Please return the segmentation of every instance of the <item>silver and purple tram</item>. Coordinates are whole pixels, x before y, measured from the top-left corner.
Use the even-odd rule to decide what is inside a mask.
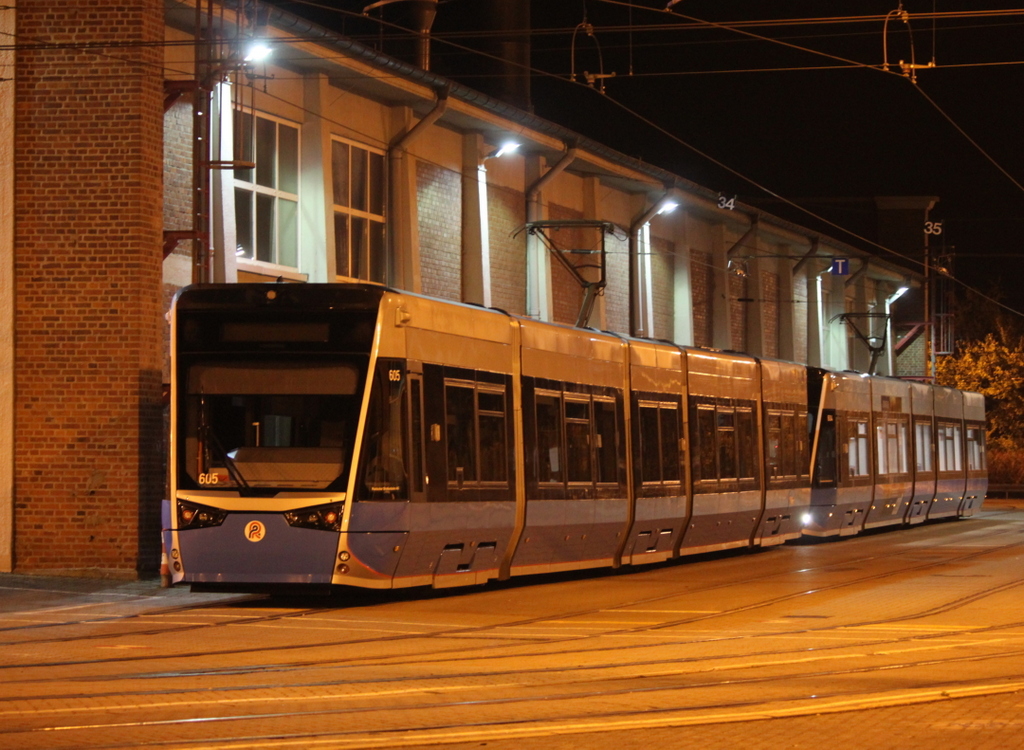
[[[348,585],[375,588],[469,585],[514,575],[649,563],[701,552],[778,544],[800,535],[853,535],[867,528],[974,514],[986,492],[983,399],[976,394],[567,327],[364,284],[231,284],[186,288],[177,295],[172,309],[171,492],[165,541],[173,582],[237,590]]]

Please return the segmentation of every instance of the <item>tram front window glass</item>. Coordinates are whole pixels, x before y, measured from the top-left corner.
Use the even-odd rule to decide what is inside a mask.
[[[446,415],[448,458],[448,482],[456,484],[476,480],[475,446],[476,447],[474,408],[474,391],[472,387],[449,385],[445,388],[446,400]]]
[[[362,368],[350,364],[236,363],[192,365],[186,376],[180,465],[196,486],[212,489],[264,488],[303,489],[341,488],[345,483],[352,451],[358,413]]]
[[[542,483],[563,482],[561,397],[556,395],[538,393],[536,399],[538,470],[538,480]]]

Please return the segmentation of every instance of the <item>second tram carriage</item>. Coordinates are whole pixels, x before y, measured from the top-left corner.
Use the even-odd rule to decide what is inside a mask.
[[[233,284],[186,288],[175,299],[172,316],[171,522],[165,538],[174,581],[252,591],[278,585],[389,587],[466,585],[522,574],[648,563],[701,552],[781,543],[804,534],[826,536],[976,513],[986,493],[983,398],[976,393],[633,338],[519,318],[497,311],[359,284]]]

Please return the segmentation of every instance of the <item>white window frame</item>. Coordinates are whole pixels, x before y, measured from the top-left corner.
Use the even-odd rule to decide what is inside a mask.
[[[301,128],[299,124],[264,112],[236,111],[234,116],[248,115],[253,118],[252,153],[249,158],[256,164],[259,149],[256,143],[257,123],[260,119],[275,123],[274,176],[275,186],[271,187],[259,184],[257,177],[260,165],[251,170],[251,181],[240,178],[238,174],[239,170],[235,170],[233,182],[236,198],[235,221],[239,243],[236,255],[241,268],[248,266],[254,270],[271,272],[284,271],[291,275],[300,267],[301,239],[301,202],[299,193],[301,182]],[[295,192],[279,188],[281,151],[280,146],[280,130],[282,126],[295,130]],[[259,258],[258,231],[259,227],[258,208],[260,195],[273,201],[273,215],[272,245],[270,259]],[[281,206],[286,202],[294,205],[294,215],[291,219],[294,225],[294,258],[282,257],[281,226],[282,215]],[[253,246],[248,253],[242,252],[241,239],[244,235],[238,220],[239,212],[237,201],[240,193],[252,194],[249,233]]]
[[[340,280],[366,280],[384,282],[386,273],[384,263],[387,201],[386,186],[386,154],[384,150],[354,140],[331,136],[330,168],[329,175],[332,182],[332,213],[331,220],[334,224],[334,246],[331,250],[335,259],[335,276]],[[368,157],[366,175],[366,210],[339,203],[333,187],[335,167],[334,160],[335,144],[345,145],[349,150],[349,186],[351,192],[351,149],[355,148],[381,157],[381,170],[379,203],[381,209],[379,213],[373,211],[372,178]],[[367,221],[359,265],[354,270],[351,263],[353,248],[351,236],[353,220]],[[339,246],[339,216],[346,217],[346,243],[348,262],[345,268],[340,267]],[[380,245],[378,249],[380,255],[378,273],[373,274],[373,238],[375,230],[380,232]]]

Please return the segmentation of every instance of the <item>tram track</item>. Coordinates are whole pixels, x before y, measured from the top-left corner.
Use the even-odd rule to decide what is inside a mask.
[[[169,652],[182,633],[188,642],[223,621],[175,632],[154,628],[168,652],[97,659],[50,659],[35,665],[10,665],[2,680],[6,695],[0,698],[0,746],[7,748],[219,748],[359,748],[451,745],[554,736],[611,730],[693,726],[876,708],[1024,690],[1012,666],[1024,663],[1024,615],[1013,610],[992,621],[972,623],[970,618],[912,623],[981,605],[999,596],[999,612],[1023,583],[991,559],[1018,559],[1023,544],[1004,533],[934,534],[931,545],[876,552],[888,543],[880,534],[865,548],[842,547],[856,557],[819,553],[812,547],[753,577],[742,573],[750,558],[723,559],[714,580],[651,596],[624,596],[571,610],[564,606],[535,617],[507,617],[498,622],[354,639],[310,640],[302,629],[271,632],[296,634],[263,645],[257,631],[237,631],[251,647]],[[316,607],[229,618],[237,626],[321,615],[319,625],[342,628],[358,623],[330,619],[343,608]],[[680,599],[709,595],[735,606],[621,627],[615,621],[650,618],[649,612],[678,610]],[[804,611],[831,616],[828,603],[838,595],[846,607],[831,621],[786,621]],[[848,604],[877,589],[895,603],[859,611]],[[585,577],[559,582],[582,596],[597,590]],[[397,622],[426,619],[396,597]],[[910,603],[900,598],[901,584],[928,594]],[[273,660],[296,649],[314,649],[309,658]],[[962,579],[950,589],[932,571]],[[522,604],[533,586],[509,591]],[[135,638],[140,631],[127,630],[102,636]],[[885,582],[900,574],[895,590]],[[798,567],[804,558],[820,564]],[[808,602],[794,610],[792,600]]]
[[[39,728],[0,728],[0,736],[50,732],[122,729],[183,726],[201,722],[222,724],[249,720],[300,719],[355,716],[386,712],[391,715],[420,712],[431,714],[456,707],[461,710],[525,704],[538,701],[567,703],[629,696],[677,693],[684,694],[742,686],[766,686],[792,680],[818,680],[928,667],[942,667],[965,663],[1021,657],[1024,649],[982,655],[958,656],[941,659],[927,659],[844,669],[824,669],[796,674],[732,678],[723,680],[693,680],[693,675],[723,674],[723,669],[678,671],[672,675],[692,678],[687,684],[595,688],[599,683],[620,682],[630,676],[618,674],[587,680],[567,679],[543,682],[546,694],[466,700],[460,700],[457,694],[470,688],[459,685],[447,692],[457,700],[424,702],[402,705],[392,704],[310,710],[223,714],[198,718],[194,716],[178,719],[107,722],[90,725],[79,723],[53,724]],[[683,712],[689,715],[688,725],[701,723],[700,712],[716,712],[704,719],[705,724],[722,721],[721,712],[741,710],[758,719],[779,714],[778,704],[809,703],[804,698],[782,700],[776,699],[759,703],[717,700],[633,711],[546,714],[543,720],[530,722],[537,725],[584,720],[591,722],[634,716],[649,717],[652,713]],[[279,731],[259,739],[248,733],[243,740],[250,742],[261,739],[274,742],[316,737],[321,743],[333,737],[351,748],[372,747],[385,736],[393,740],[405,734],[404,741],[395,744],[429,744],[429,734],[451,728],[451,724],[409,725],[382,731],[334,731],[327,738],[322,731],[313,733],[296,732],[283,737]],[[1024,689],[1024,681],[989,685],[980,680],[954,680],[937,687],[933,685],[903,685],[904,698],[912,695],[916,703],[925,691],[934,701],[948,698],[957,692],[969,692],[976,696]],[[805,712],[822,712],[822,704],[840,700],[847,700],[847,710],[860,710],[872,697],[861,692],[835,690],[816,693]],[[471,731],[477,733],[465,739],[482,739],[481,730],[527,723],[504,720],[489,722],[473,722]],[[195,743],[150,741],[89,747],[128,747],[159,746],[192,747]],[[529,690],[537,684],[523,682],[495,685],[492,690]],[[445,689],[435,686],[407,690],[405,694],[421,694],[434,698]],[[94,709],[76,707],[38,712],[42,714],[80,714]],[[251,699],[219,699],[213,702],[220,708],[233,704],[251,703]],[[332,698],[345,697],[348,702],[359,699],[360,695],[347,692]],[[227,749],[236,738],[223,738],[216,745]],[[729,668],[735,671],[754,668],[742,664]],[[374,691],[368,698],[379,699],[382,691]],[[552,695],[552,688],[572,689]],[[666,674],[632,676],[664,678]],[[889,705],[899,705],[891,697],[884,701]],[[312,700],[332,700],[328,694]],[[173,705],[190,706],[191,702],[183,701]],[[140,706],[148,711],[162,706]],[[549,672],[565,672],[571,670],[555,669]],[[101,709],[107,712],[116,706]],[[450,676],[439,679],[456,679]]]
[[[619,635],[632,635],[722,618],[766,608],[796,598],[878,581],[896,574],[943,566],[1024,545],[1016,543],[930,561],[916,566],[792,592],[721,611],[629,628],[611,628],[592,633],[572,633],[546,638],[542,641],[546,646],[568,641],[576,642]],[[541,624],[637,607],[680,596],[679,592],[617,603],[614,607],[589,609],[484,625],[381,637],[287,644],[260,650],[266,653],[378,643],[387,641],[447,637],[465,637],[480,633],[494,634],[495,630]],[[821,633],[902,622],[950,611],[987,596],[1024,585],[1022,581],[1012,581],[971,593],[921,612],[906,613],[890,618],[772,631],[743,637],[774,637]],[[46,668],[91,665],[140,663],[173,659],[198,659],[250,653],[248,649],[222,650],[185,654],[123,656],[86,660],[73,660],[1,665],[0,669]],[[259,672],[288,671],[303,669],[327,669],[351,666],[388,665],[390,659],[368,656],[325,659],[297,660],[281,664],[263,664],[258,667]],[[111,677],[83,676],[84,680],[162,678],[241,673],[249,670],[247,666],[234,665],[213,669],[195,669],[116,675]],[[463,654],[453,661],[477,659],[466,653],[465,645],[418,654],[411,662],[422,665],[433,661],[452,662],[452,653]],[[277,620],[317,613],[323,610],[307,610],[296,613],[283,613],[262,618],[241,618],[231,623],[243,624]],[[493,652],[521,647],[522,641],[484,646],[490,658],[501,658]],[[575,648],[573,652],[581,654],[623,649],[617,647]],[[842,566],[861,564],[879,555],[868,555],[843,561]],[[689,593],[706,593],[731,583],[707,586]],[[699,638],[702,643],[732,639],[739,636],[725,636],[713,639]],[[48,679],[22,678],[18,682],[35,682]],[[809,570],[826,570],[838,564],[830,564]],[[790,573],[765,574],[765,579]],[[529,654],[516,649],[516,658]],[[121,635],[137,636],[139,630]],[[966,632],[979,632],[990,628],[980,628]],[[168,631],[157,629],[153,634],[162,634]],[[914,639],[929,637],[917,634]]]
[[[545,639],[547,644],[653,631],[732,616],[808,596],[878,581],[896,575],[938,567],[1024,546],[1023,541],[964,554],[842,581],[829,585],[803,589],[711,613],[705,613],[629,628],[614,629],[591,634],[571,634]],[[313,643],[317,647],[363,645],[413,639],[432,639],[448,637],[466,637],[476,634],[492,635],[494,631],[564,620],[656,603],[686,595],[696,595],[735,585],[733,581],[633,600],[610,607],[588,608],[502,622],[433,631]],[[250,616],[224,621],[175,627],[162,627],[119,633],[94,633],[71,639],[67,638],[4,642],[0,645],[37,645],[52,642],[64,643],[126,637],[171,635],[199,629],[252,625],[305,617],[331,611],[322,607],[255,617]],[[56,666],[74,666],[117,663],[136,663],[159,659],[204,658],[252,652],[246,648],[214,650],[184,654],[123,656],[94,659],[12,664],[0,664],[0,675],[6,669],[44,668]],[[312,644],[289,644],[262,649],[261,653],[291,651],[310,648]],[[291,669],[325,665],[324,660],[295,661],[280,668]],[[841,562],[843,568],[879,559],[880,555],[867,555]],[[746,578],[745,582],[791,575],[792,571],[787,570]],[[803,568],[800,572],[819,572],[834,567],[839,563]],[[937,613],[940,608],[930,612],[905,614],[901,619],[911,619]],[[915,549],[894,554],[886,553],[886,559],[915,554]],[[349,659],[331,660],[331,664],[352,663]],[[823,629],[804,628],[796,632],[819,632]],[[441,655],[464,648],[440,649]],[[1006,588],[1024,585],[1024,582],[1012,582]],[[187,608],[173,608],[170,612],[187,611]],[[124,619],[132,619],[144,615],[133,615]],[[972,600],[986,594],[979,592]],[[880,624],[876,621],[860,625]]]

